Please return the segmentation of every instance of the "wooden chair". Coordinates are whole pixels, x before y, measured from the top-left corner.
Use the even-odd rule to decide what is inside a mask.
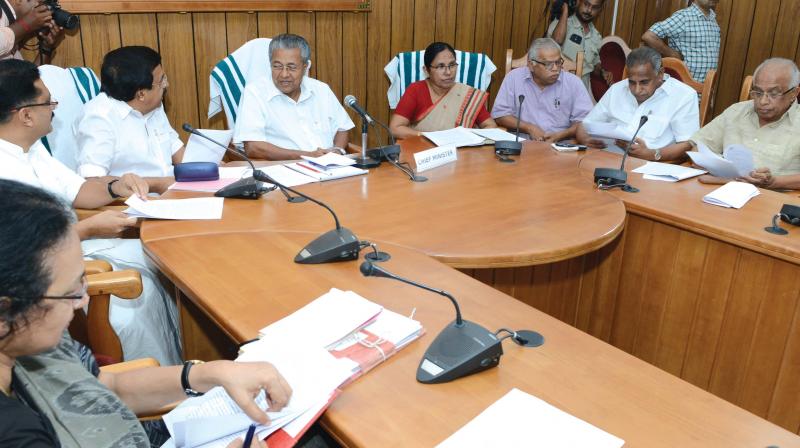
[[[142,283],[139,271],[131,270],[113,271],[111,265],[107,262],[99,260],[84,261],[90,299],[87,312],[77,310],[69,328],[72,337],[90,348],[96,355],[99,362],[104,364],[118,362],[124,358],[120,342],[109,321],[109,312],[111,295],[124,299],[133,299],[139,297],[142,292]]]
[[[713,106],[714,96],[714,90],[716,79],[716,70],[708,70],[705,81],[701,83],[692,78],[684,62],[676,58],[669,57],[665,57],[661,59],[664,71],[672,77],[692,87],[700,96],[699,114],[700,116],[700,126],[705,125],[710,119],[710,111]],[[627,79],[627,65],[623,76]]]
[[[750,91],[752,87],[753,79],[753,75],[747,75],[743,81],[740,93],[739,100],[740,102],[750,100]]]
[[[612,74],[613,81],[617,82],[624,79],[624,73],[627,56],[631,50],[627,44],[622,38],[613,35],[602,38],[599,54],[602,68]],[[599,101],[608,89],[609,86],[603,77],[593,73],[590,79],[591,90],[595,101]]]
[[[575,62],[568,58],[564,58],[565,62],[564,63],[563,70],[567,71],[576,75],[576,76],[581,77],[583,73],[584,52],[581,51],[577,53]],[[527,53],[523,56],[513,60],[513,49],[508,49],[506,53],[506,66],[505,73],[506,75],[513,69],[527,65],[528,59]]]

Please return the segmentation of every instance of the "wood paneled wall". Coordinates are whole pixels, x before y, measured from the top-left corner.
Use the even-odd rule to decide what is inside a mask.
[[[490,89],[493,98],[502,80],[506,49],[512,48],[517,56],[525,51],[532,37],[542,36],[547,25],[543,14],[547,0],[372,0],[372,12],[220,12],[82,15],[82,30],[68,37],[57,52],[54,63],[63,66],[90,66],[98,72],[104,53],[122,45],[143,44],[161,51],[171,85],[166,102],[170,119],[176,128],[186,120],[204,127],[223,128],[225,124],[221,113],[210,122],[206,119],[208,100],[208,76],[215,63],[248,40],[257,37],[268,37],[287,31],[305,35],[312,47],[312,75],[328,83],[339,98],[352,93],[376,116],[384,121],[390,118],[386,94],[389,84],[382,68],[397,52],[423,48],[435,39],[451,42],[456,48],[487,53],[498,67]],[[800,18],[800,0],[726,0],[719,3],[718,18],[722,31],[721,73],[715,108],[715,115],[737,100],[741,82],[767,56],[782,56],[800,60],[800,27],[795,26]],[[663,19],[685,4],[686,0],[620,0],[616,32],[634,47],[639,45],[641,35],[653,22]],[[603,36],[610,33],[614,1],[606,0],[606,7],[596,22]]]
[[[629,213],[623,235],[601,250],[573,259],[546,265],[521,268],[466,270],[472,276],[598,338],[795,433],[800,432],[800,266]]]

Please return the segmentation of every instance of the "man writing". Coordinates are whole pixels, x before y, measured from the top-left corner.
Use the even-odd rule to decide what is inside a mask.
[[[343,153],[349,141],[348,131],[355,126],[328,85],[305,75],[310,59],[310,49],[305,39],[294,34],[281,34],[272,39],[269,46],[271,78],[262,78],[247,84],[239,108],[239,116],[234,129],[233,143],[243,143],[247,155],[252,158],[276,160],[299,159],[301,155],[319,156],[331,151]]]
[[[498,124],[510,129],[516,127],[519,95],[525,96],[520,115],[520,130],[535,140],[553,142],[574,137],[578,123],[588,114],[592,107],[592,101],[579,78],[561,69],[564,61],[559,45],[552,39],[548,38],[535,39],[529,50],[527,66],[512,70],[504,79],[492,110],[492,116]]]
[[[756,169],[740,180],[752,183],[760,187],[775,189],[800,189],[800,106],[797,102],[800,71],[792,60],[780,58],[771,58],[763,62],[756,68],[750,94],[751,100],[734,104],[692,136],[690,141],[695,145],[701,143],[720,155],[727,146],[735,144],[744,145],[752,151]],[[716,183],[716,178],[704,177],[702,180]]]
[[[564,56],[575,62],[579,51],[584,51],[584,65],[582,79],[587,90],[591,92],[590,77],[592,72],[604,78],[609,85],[613,80],[612,74],[601,67],[599,53],[602,38],[593,23],[604,7],[605,0],[578,0],[576,13],[570,16],[566,1],[562,5],[561,18],[552,22],[548,28],[547,37],[553,38],[561,47]]]

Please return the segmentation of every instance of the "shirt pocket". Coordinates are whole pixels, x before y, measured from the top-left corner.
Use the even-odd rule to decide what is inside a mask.
[[[640,136],[648,139],[649,140],[655,140],[662,136],[665,132],[670,123],[668,119],[651,115],[649,115],[647,123],[642,128],[640,131]]]

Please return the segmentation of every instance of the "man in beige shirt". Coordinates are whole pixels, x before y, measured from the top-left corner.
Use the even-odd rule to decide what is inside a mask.
[[[702,143],[721,155],[725,147],[734,144],[743,145],[752,151],[756,169],[747,176],[739,180],[750,182],[760,187],[775,189],[800,189],[800,106],[797,102],[800,71],[793,61],[781,58],[771,58],[759,65],[755,72],[750,96],[752,100],[734,104],[691,137],[692,144]]]
[[[593,23],[602,10],[606,0],[579,0],[574,14],[570,16],[566,3],[562,5],[561,17],[557,20],[553,20],[548,29],[547,36],[552,38],[561,46],[563,56],[575,61],[579,51],[584,51],[584,65],[582,75],[582,80],[587,89],[591,93],[590,75],[594,71],[603,77],[610,86],[613,79],[611,73],[601,69],[599,52],[602,38]]]

